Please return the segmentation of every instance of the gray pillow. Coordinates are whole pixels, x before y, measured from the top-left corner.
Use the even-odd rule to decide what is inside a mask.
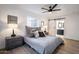
[[[26,26],[25,28],[26,30],[26,36],[29,37],[32,35],[32,31],[31,27]]]

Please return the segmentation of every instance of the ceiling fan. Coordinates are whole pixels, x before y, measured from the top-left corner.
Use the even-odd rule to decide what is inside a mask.
[[[49,12],[56,11],[60,11],[62,9],[55,9],[55,7],[59,4],[54,4],[52,7],[50,4],[49,9],[45,8],[42,8],[40,9],[47,10],[41,13]]]

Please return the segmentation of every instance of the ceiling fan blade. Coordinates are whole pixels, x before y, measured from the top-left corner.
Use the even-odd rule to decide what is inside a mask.
[[[59,4],[53,4],[55,5],[51,8],[53,9]]]
[[[53,9],[55,10],[51,10],[54,11],[60,11],[62,9]]]
[[[48,10],[49,9],[43,8],[40,9]]]
[[[49,11],[43,11],[45,12],[41,12],[44,13]]]

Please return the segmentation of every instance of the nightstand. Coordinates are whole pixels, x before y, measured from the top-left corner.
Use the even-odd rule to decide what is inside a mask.
[[[5,40],[5,48],[8,50],[15,48],[16,48],[23,45],[24,43],[24,37],[20,36],[16,36],[14,37],[6,37]]]

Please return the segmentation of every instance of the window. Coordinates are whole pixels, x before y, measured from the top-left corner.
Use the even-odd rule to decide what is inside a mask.
[[[64,20],[59,20],[57,21],[56,22],[56,29],[64,29]]]
[[[36,18],[30,17],[28,15],[27,20],[27,26],[34,27],[40,27],[40,22],[41,24],[40,20],[34,19]]]

